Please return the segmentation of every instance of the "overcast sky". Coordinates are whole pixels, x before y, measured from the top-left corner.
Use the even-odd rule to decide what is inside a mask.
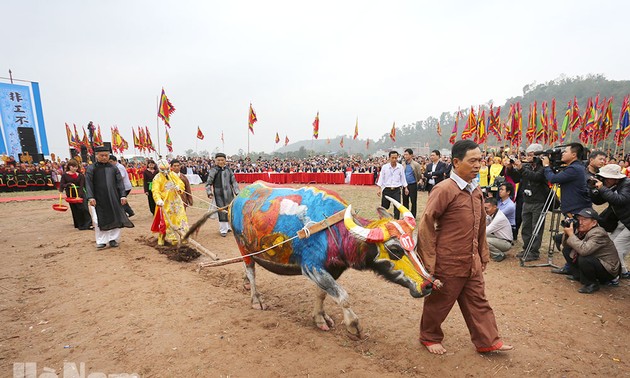
[[[62,156],[68,156],[64,122],[86,125],[90,119],[102,126],[105,141],[110,139],[109,126],[116,125],[131,145],[131,126],[148,125],[156,142],[156,100],[163,86],[176,111],[171,118],[171,136],[176,154],[188,149],[209,150],[222,149],[220,137],[223,130],[227,154],[247,149],[247,117],[250,100],[259,117],[250,140],[251,150],[273,152],[275,133],[279,132],[283,145],[285,134],[293,141],[311,138],[313,117],[320,111],[320,139],[352,134],[358,116],[360,138],[379,139],[395,122],[399,126],[449,111],[520,95],[525,84],[551,80],[563,73],[570,76],[600,73],[611,79],[629,79],[630,55],[627,20],[630,9],[629,1],[309,1],[245,1],[77,0],[5,1],[2,6],[3,47],[0,51],[0,77],[6,77],[10,68],[15,78],[39,81],[50,150]],[[200,126],[206,138],[195,145],[196,128]],[[164,154],[164,127],[160,120],[161,149]]]

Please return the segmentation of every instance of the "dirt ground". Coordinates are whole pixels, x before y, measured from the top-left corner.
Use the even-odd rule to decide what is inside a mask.
[[[630,282],[624,280],[618,288],[605,287],[594,295],[578,294],[579,284],[550,273],[548,268],[522,268],[514,257],[518,244],[504,262],[490,264],[486,274],[486,292],[493,307],[503,339],[516,347],[509,353],[480,355],[474,350],[459,309],[455,307],[444,324],[446,356],[432,356],[417,342],[423,301],[410,297],[408,290],[388,282],[369,272],[347,271],[339,280],[349,293],[353,307],[370,337],[362,341],[351,341],[343,327],[341,310],[328,298],[325,305],[338,326],[327,333],[316,329],[311,321],[314,286],[304,277],[280,277],[258,268],[258,284],[269,310],[251,310],[249,294],[241,288],[243,269],[241,263],[195,271],[201,258],[188,262],[172,261],[143,241],[150,236],[151,219],[144,195],[131,195],[130,202],[136,212],[134,229],[124,229],[120,248],[96,250],[93,232],[73,230],[70,212],[62,213],[50,209],[55,200],[1,203],[0,242],[3,254],[0,272],[0,376],[11,377],[15,363],[37,363],[37,373],[54,370],[61,378],[64,362],[85,363],[86,372],[136,373],[144,377],[244,377],[296,376],[307,377],[336,376],[360,377],[371,376],[630,376]],[[216,221],[208,222],[196,239],[223,259],[239,255],[233,237],[220,238]],[[378,201],[375,187],[332,186],[366,216],[372,216]],[[189,216],[194,222],[203,211],[189,208]],[[420,203],[426,202],[426,193],[420,193]],[[554,261],[559,263],[562,256],[554,255]]]

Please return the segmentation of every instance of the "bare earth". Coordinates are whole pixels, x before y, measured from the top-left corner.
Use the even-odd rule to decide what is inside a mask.
[[[369,338],[357,342],[349,339],[342,324],[342,311],[328,298],[325,303],[337,326],[329,332],[318,331],[311,322],[314,286],[304,277],[280,277],[258,268],[258,285],[269,308],[267,312],[251,309],[249,295],[242,287],[242,267],[241,263],[195,271],[200,259],[190,262],[174,262],[141,241],[150,237],[150,216],[144,195],[132,195],[129,200],[137,215],[131,219],[137,227],[124,230],[121,247],[96,251],[93,232],[72,229],[71,214],[52,211],[53,200],[0,204],[4,220],[0,225],[2,256],[0,271],[0,377],[12,377],[14,363],[36,362],[38,375],[48,367],[61,376],[64,362],[85,363],[87,372],[136,373],[144,377],[387,376],[630,376],[630,281],[623,281],[618,288],[605,287],[594,295],[578,294],[579,284],[550,273],[548,268],[521,268],[513,256],[500,263],[491,263],[486,274],[486,292],[494,309],[503,339],[516,347],[511,353],[476,354],[457,306],[444,324],[446,356],[432,356],[417,342],[423,301],[411,297],[406,289],[390,283],[369,272],[349,271],[340,278]],[[208,222],[196,239],[223,259],[239,255],[233,237],[220,238],[216,221]],[[375,187],[332,186],[366,216],[373,216],[378,201]],[[189,208],[191,222],[199,218],[203,211]],[[421,193],[420,202],[426,202],[426,193]],[[560,264],[561,256],[555,254],[554,261]]]

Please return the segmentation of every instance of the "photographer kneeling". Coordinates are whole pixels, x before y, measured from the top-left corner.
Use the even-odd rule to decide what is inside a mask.
[[[607,230],[611,232],[610,237],[613,241],[618,253],[619,258],[621,265],[621,278],[630,278],[630,274],[624,261],[624,256],[630,249],[630,180],[621,171],[621,166],[614,164],[609,164],[600,169],[597,178],[592,180],[592,188],[590,192],[592,199],[595,204],[602,204],[607,202],[609,206],[602,214],[603,225]]]
[[[562,221],[564,231],[563,246],[568,247],[563,249],[563,253],[568,263],[569,273],[568,279],[580,281],[583,285],[578,291],[587,295],[599,290],[599,283],[606,284],[612,281],[619,275],[620,269],[619,257],[614,244],[604,229],[598,225],[598,213],[591,208],[585,208],[576,214],[578,225],[575,231],[575,220],[569,218]]]

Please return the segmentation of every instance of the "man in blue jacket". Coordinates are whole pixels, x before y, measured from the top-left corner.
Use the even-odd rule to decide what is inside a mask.
[[[551,184],[560,184],[560,197],[561,211],[565,217],[572,217],[585,208],[591,208],[592,204],[587,185],[587,179],[585,167],[581,161],[584,156],[584,147],[579,143],[570,143],[563,150],[561,159],[565,166],[558,172],[554,172],[550,165],[550,161],[548,156],[543,156],[541,159],[544,170],[545,177]],[[569,267],[568,262],[565,266],[559,269],[553,269],[551,272],[561,274],[569,274]]]

